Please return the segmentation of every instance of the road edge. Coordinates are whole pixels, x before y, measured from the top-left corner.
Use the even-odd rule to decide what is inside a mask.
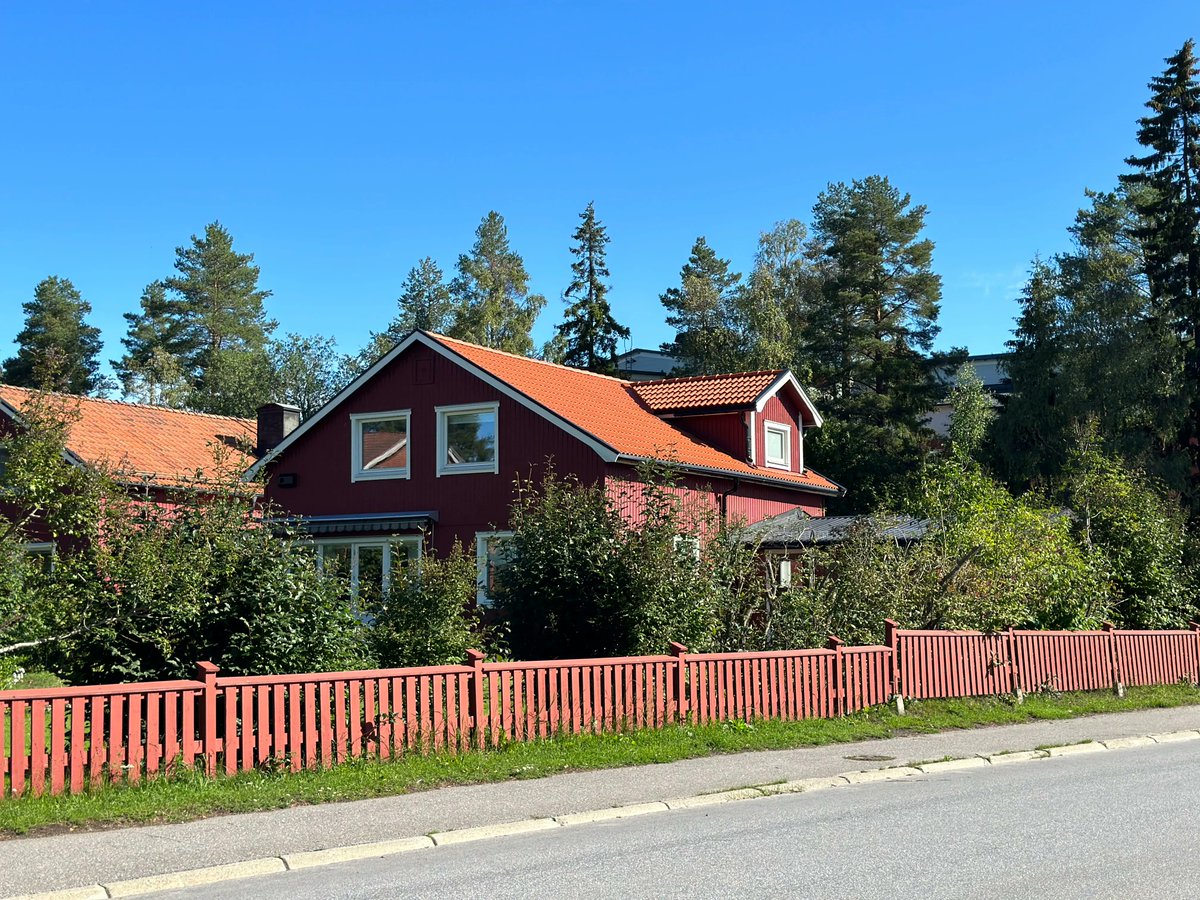
[[[1100,741],[1091,741],[920,762],[847,772],[832,776],[750,786],[716,792],[501,823],[295,853],[46,892],[10,896],[3,900],[106,900],[143,895],[160,891],[203,886],[244,878],[402,854],[506,836],[748,800],[945,773],[980,770],[996,765],[1008,765],[1099,752],[1106,752],[1200,739],[1200,730],[1182,730]]]

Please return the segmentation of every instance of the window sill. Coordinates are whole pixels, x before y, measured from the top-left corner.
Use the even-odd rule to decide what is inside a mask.
[[[498,466],[492,462],[486,464],[464,464],[439,468],[437,472],[438,477],[450,475],[473,474],[498,474]]]
[[[401,470],[382,472],[358,472],[352,473],[351,479],[352,483],[356,482],[388,480],[406,480],[410,479],[410,470]]]

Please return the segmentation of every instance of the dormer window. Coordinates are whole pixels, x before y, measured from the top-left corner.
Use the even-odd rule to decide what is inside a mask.
[[[409,409],[389,412],[351,415],[352,459],[352,481],[359,481],[404,478],[410,478],[409,452],[410,414]]]
[[[765,462],[767,467],[791,470],[792,466],[791,453],[791,437],[792,429],[790,425],[767,421],[765,425]]]
[[[443,475],[498,472],[498,403],[494,403],[440,407],[436,408],[438,420],[437,447],[438,456],[437,476]]]

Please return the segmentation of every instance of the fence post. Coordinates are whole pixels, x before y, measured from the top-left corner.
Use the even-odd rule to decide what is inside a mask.
[[[675,669],[674,680],[675,708],[676,722],[685,722],[688,714],[686,693],[687,679],[687,667],[688,647],[678,642],[672,641],[669,645],[671,655],[675,658],[674,663]]]
[[[1014,630],[1011,626],[1006,630],[1007,642],[1007,650],[1011,683],[1011,691],[1016,701],[1019,705],[1024,702],[1025,696],[1020,675],[1018,647]]]
[[[469,714],[471,718],[471,726],[473,730],[472,743],[480,749],[485,745],[486,725],[483,721],[484,705],[483,696],[483,683],[484,679],[483,666],[485,654],[477,649],[468,649],[466,653],[468,665],[472,667],[469,696]]]
[[[843,641],[838,637],[830,635],[827,642],[827,648],[836,652],[835,708],[839,716],[844,716],[846,712],[846,705],[847,681],[844,666]]]
[[[1103,630],[1107,636],[1107,641],[1109,648],[1111,671],[1111,676],[1113,684],[1113,690],[1117,697],[1125,697],[1125,688],[1121,678],[1120,661],[1115,638],[1115,625],[1110,622],[1104,622],[1102,626]]]
[[[1188,623],[1196,637],[1196,661],[1195,676],[1192,683],[1200,687],[1200,623],[1194,622]]]
[[[208,661],[197,662],[197,679],[203,683],[203,715],[201,725],[200,742],[208,776],[213,777],[216,773],[217,745],[217,674],[220,670],[218,666]],[[190,734],[183,739],[190,740]]]
[[[898,623],[891,619],[884,619],[885,631],[885,644],[891,651],[890,667],[891,677],[891,684],[893,696],[901,698],[899,706],[903,706],[900,668],[898,656],[898,640],[897,635]]]

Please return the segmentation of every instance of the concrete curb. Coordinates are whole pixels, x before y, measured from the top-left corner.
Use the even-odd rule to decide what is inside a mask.
[[[616,820],[622,818],[842,787],[849,785],[897,781],[919,776],[958,772],[1038,760],[1151,746],[1158,744],[1200,740],[1200,731],[1187,730],[1021,751],[984,754],[964,758],[943,760],[753,786],[705,794],[455,830],[380,842],[344,846],[106,883],[42,893],[13,896],[4,900],[107,900],[175,889],[203,886],[220,882],[429,849],[449,845]]]

